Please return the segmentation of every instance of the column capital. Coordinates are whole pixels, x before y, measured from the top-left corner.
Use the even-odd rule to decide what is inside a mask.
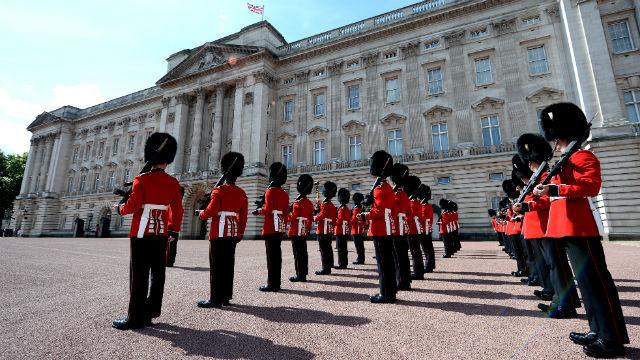
[[[186,93],[180,93],[182,94],[175,95],[176,103],[177,105],[185,103],[188,101],[189,97]]]
[[[239,88],[244,87],[245,83],[246,77],[240,77],[236,79],[234,79],[236,88]]]
[[[494,29],[498,35],[510,34],[516,31],[516,22],[517,18],[512,18],[508,19],[504,19],[496,22],[494,22],[491,24]]]
[[[465,29],[461,31],[456,31],[448,33],[444,35],[444,38],[447,44],[447,47],[458,46],[456,45],[461,45],[464,38],[465,33]]]
[[[167,108],[169,107],[170,101],[171,100],[170,97],[163,97],[161,103],[162,101],[162,107]]]
[[[343,61],[337,61],[328,65],[327,68],[329,76],[334,76],[339,75],[342,73]]]
[[[373,53],[369,53],[362,56],[362,61],[363,67],[375,66],[378,62],[379,58],[379,52],[371,52]]]
[[[205,90],[201,87],[200,88],[196,88],[194,91],[195,95],[198,99],[203,99],[206,94]]]

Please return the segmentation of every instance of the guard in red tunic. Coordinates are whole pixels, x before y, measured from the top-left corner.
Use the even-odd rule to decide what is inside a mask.
[[[518,228],[518,215],[513,212],[511,208],[512,202],[518,198],[519,194],[511,178],[503,181],[502,187],[504,192],[508,195],[509,201],[506,217],[505,235],[510,238],[509,239],[517,265],[517,270],[511,273],[517,277],[524,277],[528,276],[527,266],[522,243]]]
[[[307,241],[313,221],[313,205],[307,197],[311,192],[314,184],[312,176],[303,173],[298,179],[296,187],[300,195],[295,200],[291,207],[291,212],[289,218],[290,227],[288,233],[291,239],[296,275],[289,278],[290,282],[305,282],[308,274],[308,258]]]
[[[496,218],[497,214],[495,210],[493,209],[488,209],[488,214],[491,220],[491,226],[493,230],[496,234],[500,246],[503,246],[503,242],[499,232],[498,229],[498,222]]]
[[[435,257],[435,252],[433,244],[433,225],[434,211],[433,207],[429,202],[431,199],[431,190],[429,186],[424,184],[422,184],[418,187],[417,194],[421,209],[420,218],[424,227],[424,233],[420,238],[420,242],[425,258],[425,273],[429,273],[433,272],[436,266]]]
[[[363,210],[362,203],[364,199],[364,195],[358,192],[355,192],[352,197],[354,203],[354,207],[352,208],[351,223],[351,233],[356,250],[357,256],[356,261],[352,264],[365,264],[365,259],[364,232],[365,230],[366,222],[360,219],[359,215]]]
[[[602,245],[598,219],[592,210],[591,198],[599,194],[602,182],[599,159],[589,150],[579,150],[569,155],[567,162],[553,178],[550,185],[538,185],[533,192],[537,196],[551,196],[551,203],[546,236],[555,239],[563,239],[573,268],[578,270],[576,276],[589,321],[590,333],[570,333],[571,340],[584,346],[583,350],[587,355],[595,357],[612,357],[621,356],[625,353],[624,344],[630,343],[617,290],[607,266]],[[572,141],[583,142],[588,136],[590,127],[582,110],[573,103],[558,103],[545,108],[541,114],[541,124],[545,140],[554,142],[556,151],[563,153]]]
[[[176,237],[174,238],[170,238],[172,239],[168,242],[167,253],[167,267],[173,267],[174,265],[177,254],[177,248],[178,238]],[[181,194],[183,198],[184,196],[184,187],[181,187]],[[169,208],[168,211],[168,217],[171,218],[171,208]]]
[[[453,201],[451,203],[452,217],[451,221],[452,235],[454,247],[454,254],[461,250],[461,245],[459,233],[459,221],[458,204]]]
[[[424,233],[423,229],[424,225],[421,219],[421,208],[419,200],[417,198],[417,190],[421,183],[420,179],[416,176],[408,176],[404,183],[403,190],[408,195],[410,212],[411,216],[408,220],[410,229],[409,242],[409,247],[411,254],[413,266],[412,280],[423,280],[424,278],[425,267],[423,255],[420,246],[420,238]]]
[[[324,199],[317,210],[317,214],[314,218],[314,220],[317,224],[317,233],[322,266],[321,270],[315,272],[316,275],[326,275],[331,274],[331,271],[334,265],[334,261],[332,245],[332,239],[334,226],[337,216],[337,210],[331,199],[336,196],[337,188],[335,183],[328,181],[324,183],[322,192],[323,192]]]
[[[207,308],[219,308],[223,305],[228,305],[232,298],[236,245],[243,237],[247,221],[248,207],[248,200],[244,190],[235,185],[236,179],[242,174],[244,166],[244,158],[242,154],[235,152],[229,152],[222,157],[220,163],[224,183],[212,190],[209,204],[205,210],[195,210],[201,221],[212,217],[209,234],[210,292],[210,299],[197,302],[198,307]]]
[[[524,228],[524,214],[517,211],[512,207],[515,215],[519,217],[521,221],[517,225],[519,232],[519,236],[524,252],[528,270],[529,270],[529,276],[525,279],[521,279],[522,282],[531,286],[539,286],[544,283],[542,278],[545,274],[540,272],[541,269],[539,261],[543,259],[538,259],[534,250],[533,242],[525,239],[523,230]],[[516,186],[516,191],[521,192],[524,186],[529,180],[533,173],[525,163],[521,159],[519,155],[515,154],[512,159],[512,180]]]
[[[267,261],[268,278],[267,284],[259,287],[259,291],[270,292],[276,292],[280,290],[281,286],[281,278],[282,258],[281,243],[286,230],[286,223],[288,218],[289,206],[289,195],[280,187],[286,183],[287,177],[287,170],[284,164],[275,161],[270,167],[269,179],[270,183],[265,193],[264,204],[260,209],[254,210],[253,214],[256,215],[264,216],[264,222],[262,232],[265,242]]]
[[[165,173],[166,166],[172,162],[175,156],[177,145],[175,138],[166,133],[154,133],[146,141],[144,152],[145,163],[152,166],[151,170],[134,178],[132,191],[127,201],[123,204],[113,206],[115,212],[122,216],[134,214],[129,234],[131,258],[130,265],[130,298],[127,318],[112,321],[113,327],[121,330],[144,327],[151,324],[151,319],[160,316],[165,282],[166,254],[168,237],[177,237],[180,230],[183,214],[181,190],[179,183],[175,178]],[[171,219],[167,216],[171,208]]]
[[[396,266],[396,274],[398,290],[411,290],[411,268],[409,256],[409,250],[408,239],[410,232],[409,220],[413,217],[409,200],[407,195],[403,189],[404,182],[409,175],[409,170],[406,165],[399,163],[395,163],[392,170],[391,179],[394,184],[394,190],[395,202],[397,213],[398,233],[394,239],[394,255]]]
[[[444,247],[444,251],[443,258],[449,258],[453,255],[454,251],[454,245],[452,237],[452,217],[451,202],[445,199],[440,199],[439,205],[442,210],[440,217],[439,224],[439,229],[441,238],[443,242]]]
[[[337,215],[333,233],[336,235],[336,239],[338,255],[338,264],[337,269],[346,269],[348,262],[348,239],[350,235],[351,212],[348,206],[350,199],[350,192],[345,188],[340,188],[337,195],[340,206],[337,210]]]
[[[395,208],[395,196],[393,190],[386,180],[391,174],[393,166],[393,159],[387,152],[380,150],[371,155],[370,174],[377,178],[369,198],[371,199],[371,211],[362,213],[360,216],[369,222],[368,235],[373,239],[379,276],[380,293],[370,297],[371,303],[394,303],[396,299],[397,288],[396,283],[396,267],[393,254],[393,240],[397,232],[397,212]]]

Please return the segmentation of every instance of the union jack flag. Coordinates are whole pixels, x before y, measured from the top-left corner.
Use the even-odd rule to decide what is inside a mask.
[[[247,3],[248,10],[254,13],[261,14],[263,14],[264,10],[264,5],[262,6],[253,5],[249,3]]]

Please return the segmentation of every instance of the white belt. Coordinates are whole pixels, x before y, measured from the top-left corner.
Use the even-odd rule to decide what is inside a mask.
[[[560,196],[556,197],[550,197],[550,201],[554,201],[563,199],[567,199],[567,197],[563,197]]]
[[[405,235],[405,224],[406,214],[404,213],[398,213],[398,217],[399,223],[398,221],[399,231],[399,235],[401,236]]]
[[[385,208],[384,211],[385,223],[387,236],[391,236],[392,234],[392,224],[391,209],[387,208]]]
[[[283,212],[279,210],[272,210],[274,225],[274,230],[277,232],[284,232],[284,222],[281,216],[278,216],[283,214]]]
[[[414,221],[416,226],[416,230],[417,234],[421,234],[422,233],[420,221],[418,216],[414,216]]]
[[[330,232],[329,232],[331,225],[331,219],[325,218],[324,221],[323,229],[324,229],[323,233],[326,234],[332,233]]]
[[[342,235],[347,235],[348,233],[348,222],[346,221],[342,221]]]
[[[425,219],[425,234],[427,234],[431,233],[431,220],[427,219],[426,221]]]
[[[229,217],[237,218],[238,214],[234,212],[232,212],[222,211],[218,213],[219,218],[218,231],[218,236],[223,237],[225,236],[224,230],[226,222],[226,218]],[[230,232],[230,236],[237,236],[237,231],[238,230],[234,229]]]
[[[307,235],[306,227],[307,219],[308,218],[302,217],[297,217],[298,223],[298,230],[297,234],[298,236]]]
[[[137,234],[137,238],[143,238],[147,226],[149,222],[149,215],[151,210],[167,210],[168,206],[164,205],[150,204],[143,204],[143,211],[140,222]]]

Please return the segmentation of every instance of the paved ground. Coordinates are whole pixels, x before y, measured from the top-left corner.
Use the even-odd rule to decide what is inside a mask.
[[[208,244],[204,241],[180,241],[176,267],[168,270],[163,312],[153,326],[140,331],[118,331],[111,328],[111,320],[125,313],[128,293],[128,239],[12,239],[0,238],[0,357],[9,359],[24,358],[158,358],[333,359],[481,359],[584,358],[581,349],[566,338],[569,331],[588,329],[582,310],[580,320],[546,320],[536,308],[537,301],[531,294],[533,289],[520,284],[518,279],[506,275],[515,265],[498,248],[497,243],[463,243],[463,250],[453,259],[438,259],[436,271],[426,281],[414,282],[414,291],[401,293],[396,305],[373,305],[368,302],[368,295],[376,292],[376,272],[371,258],[372,244],[367,242],[367,264],[322,277],[312,276],[310,282],[303,284],[284,283],[283,292],[264,294],[256,290],[265,278],[265,259],[263,242],[241,242],[237,253],[235,305],[222,310],[196,308],[195,301],[208,296]],[[640,247],[606,243],[605,248],[611,272],[617,281],[632,342],[628,350],[627,358],[640,358]],[[288,276],[293,268],[289,243],[284,243],[284,274]],[[317,245],[310,244],[311,270],[317,269],[319,264]]]

